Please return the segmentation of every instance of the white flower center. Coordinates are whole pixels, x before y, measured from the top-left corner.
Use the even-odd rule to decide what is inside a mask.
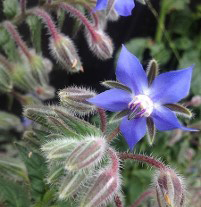
[[[153,111],[154,107],[154,105],[152,101],[148,96],[144,95],[136,95],[138,96],[134,96],[134,97],[130,103],[129,102],[128,107],[131,111],[128,117],[128,119],[144,117],[149,117]]]

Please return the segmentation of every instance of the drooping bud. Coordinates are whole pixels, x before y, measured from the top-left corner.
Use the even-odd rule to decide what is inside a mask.
[[[37,16],[41,18],[43,22],[47,27],[51,35],[49,47],[50,47],[53,57],[65,68],[70,72],[73,73],[83,71],[82,63],[81,62],[73,42],[68,37],[63,35],[58,32],[56,27],[53,21],[49,15],[48,13],[41,9],[35,9],[32,13]]]
[[[59,195],[59,199],[62,200],[66,199],[75,194],[81,186],[86,179],[88,174],[88,172],[79,171],[73,174],[69,174],[61,180],[61,186],[58,193]]]
[[[66,161],[65,168],[70,171],[76,171],[81,169],[85,169],[96,165],[102,160],[107,144],[106,146],[106,140],[102,137],[87,137],[89,138],[85,138],[83,141],[79,142],[67,159]]]
[[[113,44],[110,38],[101,30],[96,27],[94,27],[91,23],[80,11],[73,7],[68,4],[64,3],[60,3],[59,6],[59,8],[63,9],[71,14],[71,15],[76,17],[85,27],[85,31],[86,37],[89,47],[94,54],[99,58],[103,60],[111,58],[113,53]]]
[[[50,44],[49,46],[51,50],[53,57],[65,68],[71,73],[82,72],[84,71],[82,65],[82,64],[78,55],[74,44],[70,38],[61,34],[60,34],[58,39],[56,40],[52,38],[50,40]]]
[[[86,29],[85,31],[86,39],[88,43],[90,49],[96,56],[102,60],[105,60],[111,58],[113,54],[113,45],[112,41],[109,36],[108,36],[101,30],[95,29],[94,28],[93,33]]]
[[[60,99],[61,104],[67,108],[70,112],[80,115],[85,115],[93,113],[96,108],[95,105],[93,105],[86,101],[86,99],[94,97],[96,94],[95,92],[89,89],[78,87],[70,87],[60,90],[58,94]]]
[[[157,202],[160,207],[183,207],[185,204],[185,189],[182,178],[176,174],[173,170],[169,168],[165,168],[165,169],[159,171],[156,177],[155,176],[154,186],[155,184]]]
[[[104,206],[113,199],[114,195],[118,192],[120,184],[120,180],[118,172],[119,166],[119,161],[117,156],[113,149],[109,148],[108,150],[109,156],[111,160],[111,165],[106,167],[106,168],[99,173],[95,181],[89,189],[89,190],[82,200],[80,204],[80,207],[92,207],[96,206],[96,207],[100,206]]]
[[[11,91],[13,87],[13,82],[12,84],[11,78],[8,72],[1,66],[0,67],[0,92],[3,93],[7,93],[11,92]]]

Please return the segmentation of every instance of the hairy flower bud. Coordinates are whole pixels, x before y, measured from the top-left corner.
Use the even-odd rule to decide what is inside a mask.
[[[68,72],[72,73],[81,72],[79,71],[83,72],[83,69],[82,64],[78,55],[75,47],[73,42],[72,42],[70,38],[61,34],[58,34],[58,38],[57,39],[51,38],[49,46],[52,52],[53,57],[65,68],[69,71]]]
[[[69,174],[66,176],[61,180],[61,186],[58,193],[59,193],[59,199],[63,200],[64,199],[68,198],[77,192],[77,191],[85,180],[88,174],[88,173],[81,171],[79,171],[74,174]]]
[[[185,203],[185,190],[182,178],[175,173],[172,169],[168,168],[167,168],[158,172],[157,176],[155,177],[155,181],[154,183],[156,191],[156,195],[158,204],[158,206],[163,207],[183,207]]]
[[[86,99],[94,97],[96,94],[95,92],[89,89],[78,87],[70,87],[60,90],[58,94],[60,99],[61,104],[67,108],[70,112],[80,115],[86,115],[88,114],[93,113],[96,108],[95,106],[86,101]]]
[[[106,168],[99,173],[95,181],[89,189],[89,190],[82,200],[80,206],[81,207],[93,207],[104,206],[113,198],[115,193],[119,190],[120,182],[119,174],[118,173],[119,163],[118,158],[115,152],[110,148],[108,149],[110,160],[111,158],[111,165],[106,167]]]
[[[65,168],[70,171],[75,171],[93,166],[100,162],[103,157],[106,147],[106,142],[104,138],[102,137],[89,137],[84,140],[78,143],[77,145],[69,156],[66,161]]]
[[[76,143],[76,140],[72,139],[68,139],[62,138],[64,139],[57,139],[49,142],[43,145],[41,149],[45,153],[46,157],[48,160],[61,159],[66,159],[69,153],[72,151],[73,147],[75,147]]]
[[[94,54],[99,58],[103,60],[105,60],[111,58],[113,54],[113,45],[112,41],[109,36],[106,35],[102,30],[98,30],[94,28],[93,32],[86,29],[85,32],[86,37],[89,47]]]

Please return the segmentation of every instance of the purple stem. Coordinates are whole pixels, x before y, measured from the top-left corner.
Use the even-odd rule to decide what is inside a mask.
[[[132,154],[124,152],[123,153],[119,153],[118,155],[120,159],[125,160],[130,159],[139,161],[145,163],[149,164],[151,166],[161,170],[164,169],[168,168],[161,162],[157,160],[152,157],[147,156],[143,155],[136,154]]]
[[[98,111],[101,123],[101,131],[104,132],[105,132],[107,125],[107,119],[106,115],[105,110],[98,108],[97,111]]]
[[[129,207],[137,207],[146,199],[151,195],[153,194],[153,190],[149,190],[145,192],[140,195],[140,197]]]

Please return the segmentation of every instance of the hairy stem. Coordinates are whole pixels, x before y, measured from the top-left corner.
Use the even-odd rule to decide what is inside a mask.
[[[26,0],[20,0],[20,4],[21,14],[24,15],[26,10]]]
[[[131,206],[132,207],[137,207],[145,200],[151,195],[153,194],[153,190],[151,188],[150,190],[143,192],[140,196]]]
[[[123,152],[124,153],[119,153],[118,155],[120,159],[125,160],[129,159],[138,161],[144,163],[146,163],[151,166],[161,170],[162,169],[168,168],[163,164],[163,163],[157,160],[152,157],[147,156],[138,154],[134,154]]]
[[[120,131],[119,127],[115,128],[107,137],[107,141],[110,142],[114,139],[112,138],[114,138],[118,135]]]
[[[101,123],[101,131],[104,132],[105,132],[107,125],[107,119],[106,115],[105,110],[98,108],[97,111],[98,111]]]
[[[26,47],[26,43],[23,41],[15,27],[11,22],[7,21],[5,21],[4,24],[4,26],[9,33],[16,43],[20,48],[25,55],[30,61],[32,57],[27,46]]]

